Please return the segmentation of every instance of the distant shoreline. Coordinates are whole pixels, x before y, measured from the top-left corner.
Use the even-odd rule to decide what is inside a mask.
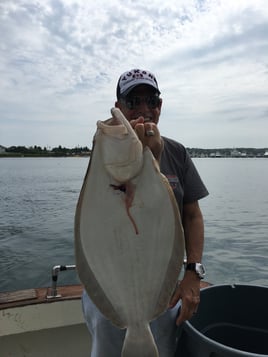
[[[20,154],[16,153],[18,154],[0,154],[0,158],[6,159],[11,158],[41,158],[39,159],[46,158],[67,158],[65,159],[72,158],[90,158],[90,154],[76,155],[48,155],[50,154],[44,155],[24,154]],[[207,158],[211,159],[216,158],[220,159],[223,158],[228,158],[232,159],[233,158],[258,158],[263,159],[268,158],[268,155],[216,155],[212,154],[208,155],[200,154],[201,155],[195,154],[194,155],[190,153],[191,158]]]
[[[0,158],[73,158],[78,157],[76,158],[86,157],[90,157],[90,154],[84,155],[86,154],[80,155],[48,155],[50,154],[44,155],[24,154],[10,154],[6,153],[8,154],[0,154]]]
[[[49,157],[53,158],[58,157],[90,157],[91,153],[91,149],[87,147],[66,148],[59,145],[58,147],[50,149],[42,148],[39,146],[30,147],[18,146],[13,146],[8,148],[0,145],[0,158],[23,157],[29,157],[33,158],[38,157],[38,158]],[[232,148],[215,148],[209,149],[195,148],[191,148],[187,147],[186,149],[192,158],[237,158],[268,158],[268,148],[244,148],[240,147]]]

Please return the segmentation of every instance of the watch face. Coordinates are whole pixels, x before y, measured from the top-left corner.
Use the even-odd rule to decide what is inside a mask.
[[[205,270],[204,266],[200,263],[189,263],[184,266],[186,266],[186,270],[194,271],[198,276],[201,279],[203,279],[205,275]]]
[[[196,271],[201,278],[203,278],[205,275],[205,269],[203,265],[199,263],[196,263]]]

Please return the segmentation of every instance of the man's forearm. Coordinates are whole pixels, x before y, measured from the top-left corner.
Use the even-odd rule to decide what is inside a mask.
[[[198,204],[198,202],[190,204],[184,206],[183,221],[184,230],[185,236],[185,240],[187,260],[189,262],[201,262],[202,258],[204,242],[204,226],[202,214]]]

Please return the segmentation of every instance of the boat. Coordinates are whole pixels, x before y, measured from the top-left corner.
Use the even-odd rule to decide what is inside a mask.
[[[83,288],[82,284],[61,286],[57,284],[59,272],[72,269],[77,269],[75,265],[64,266],[58,265],[52,268],[52,282],[50,287],[26,289],[17,291],[0,293],[0,357],[13,357],[89,357],[91,349],[91,338],[86,326],[82,313],[81,298]],[[236,285],[214,285],[201,280],[201,301],[198,312],[191,321],[186,321],[178,330],[178,336],[179,342],[176,357],[209,357],[213,355],[233,357],[241,356],[254,357],[268,356],[268,345],[267,341],[268,333],[266,321],[268,317],[267,305],[268,291],[267,287]],[[215,335],[214,327],[220,327],[218,335]],[[222,321],[228,319],[228,323]],[[232,328],[232,334],[228,333]]]
[[[10,292],[0,293],[0,356],[24,357],[71,357],[75,356],[80,357],[89,357],[91,348],[91,339],[83,318],[81,304],[81,296],[83,289],[82,285],[57,286],[57,280],[59,272],[64,270],[75,269],[75,265],[65,266],[58,265],[52,268],[52,282],[50,287],[44,288],[36,288]]]
[[[91,348],[91,339],[82,314],[81,297],[83,289],[83,285],[69,285],[61,286],[57,284],[58,280],[59,272],[68,270],[75,269],[75,265],[69,265],[65,266],[57,265],[52,268],[51,287],[26,289],[17,291],[0,293],[0,356],[24,357],[46,357],[50,356],[57,357],[89,357]],[[202,287],[209,285],[202,281]]]

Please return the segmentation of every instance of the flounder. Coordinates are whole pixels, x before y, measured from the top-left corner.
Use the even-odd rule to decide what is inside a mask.
[[[112,108],[112,118],[104,122],[98,121],[91,157],[77,204],[75,219],[75,249],[78,274],[89,296],[101,312],[117,327],[127,329],[122,352],[122,357],[158,357],[158,351],[150,329],[149,322],[156,318],[166,310],[170,299],[174,291],[183,262],[184,250],[184,237],[179,210],[172,190],[167,179],[160,172],[158,164],[148,147],[143,148],[137,135],[119,109]]]

